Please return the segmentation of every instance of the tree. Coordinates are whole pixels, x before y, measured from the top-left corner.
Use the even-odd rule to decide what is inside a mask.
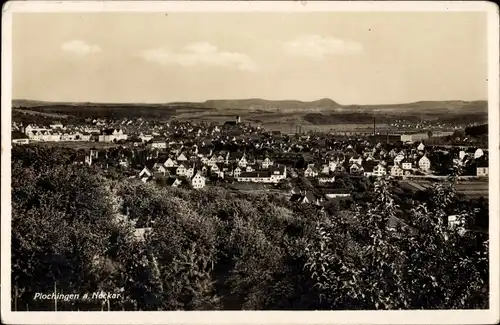
[[[392,219],[396,218],[397,207],[394,203],[385,181],[381,179],[375,185],[375,198],[366,211],[358,210],[355,214],[354,224],[347,225],[337,218],[329,223],[319,223],[316,229],[316,235],[310,239],[306,252],[308,257],[307,268],[319,291],[318,295],[322,300],[322,308],[334,309],[357,308],[361,309],[436,308],[483,308],[487,306],[488,277],[487,238],[474,232],[464,232],[457,229],[449,229],[445,220],[450,211],[454,195],[453,183],[441,184],[433,188],[433,205],[422,204],[412,210],[411,225],[390,226]],[[468,214],[462,214],[465,219]]]

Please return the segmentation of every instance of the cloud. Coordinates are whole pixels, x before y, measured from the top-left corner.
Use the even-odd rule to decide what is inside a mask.
[[[324,37],[317,35],[307,35],[286,43],[285,42],[284,48],[285,52],[291,55],[298,56],[320,59],[330,55],[356,55],[363,52],[363,46],[359,43],[331,37]]]
[[[101,51],[100,47],[96,45],[92,45],[87,43],[87,42],[80,40],[74,40],[63,43],[60,48],[64,51],[72,53],[77,55],[84,56],[97,53]]]
[[[235,52],[227,52],[219,50],[215,45],[205,42],[187,44],[181,51],[175,52],[166,48],[153,49],[142,51],[139,56],[148,61],[159,63],[165,65],[173,65],[190,66],[201,65],[217,67],[232,67],[246,71],[254,71],[258,70],[257,64],[248,56],[244,54]]]

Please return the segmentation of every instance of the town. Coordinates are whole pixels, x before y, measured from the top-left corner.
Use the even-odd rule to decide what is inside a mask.
[[[349,196],[350,192],[335,180],[340,175],[355,177],[380,177],[385,175],[415,189],[420,189],[431,180],[445,179],[460,170],[460,178],[468,178],[485,185],[481,191],[468,194],[487,197],[488,149],[474,146],[442,146],[425,144],[431,137],[446,136],[423,131],[398,135],[386,135],[376,132],[375,126],[372,134],[339,133],[307,133],[283,134],[278,131],[270,131],[244,123],[237,117],[222,124],[184,121],[152,122],[141,119],[116,121],[92,118],[87,125],[64,125],[58,122],[48,125],[24,125],[14,122],[12,128],[12,143],[18,145],[31,143],[36,144],[71,145],[75,147],[73,164],[96,165],[104,169],[112,169],[132,178],[145,182],[155,182],[163,186],[185,187],[196,189],[217,185],[241,190],[268,191],[284,190],[294,200],[318,204],[332,198]]]
[[[157,322],[152,317],[160,311],[176,311],[176,322],[188,324],[193,315],[182,311],[217,311],[202,320],[211,324],[211,315],[225,316],[224,311],[279,311],[280,322],[287,323],[281,311],[304,311],[293,315],[295,323],[325,323],[323,311],[348,311],[349,323],[370,322],[362,311],[419,310],[425,320],[425,310],[463,310],[445,322],[464,322],[467,314],[479,324],[498,319],[494,309],[493,255],[496,211],[497,151],[497,84],[490,27],[498,25],[491,6],[465,4],[469,10],[453,9],[450,3],[423,11],[400,5],[397,10],[376,11],[377,1],[356,8],[327,10],[326,3],[297,3],[254,10],[252,2],[234,2],[226,9],[206,3],[203,11],[164,4],[156,9],[130,5],[123,13],[99,2],[77,11],[78,1],[57,10],[34,10],[23,1],[6,7],[6,60],[3,116],[4,120],[2,182],[9,195],[3,195],[2,249],[8,250],[2,290],[2,311],[11,323],[26,323],[28,313],[36,318],[27,322],[50,323],[59,312],[126,312],[128,323]],[[74,320],[86,323],[81,313]]]

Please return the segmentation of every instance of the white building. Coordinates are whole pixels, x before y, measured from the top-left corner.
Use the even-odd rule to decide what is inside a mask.
[[[110,129],[106,130],[103,130],[101,135],[99,135],[99,139],[98,137],[99,142],[113,142],[123,140],[125,140],[129,137],[120,129]]]
[[[391,176],[399,177],[403,176],[404,172],[402,168],[397,165],[394,165],[390,170],[390,171]]]
[[[180,164],[177,168],[176,171],[176,175],[179,176],[185,176],[187,172],[187,170],[184,165]]]
[[[205,187],[206,180],[204,176],[203,176],[199,173],[196,174],[196,175],[191,178],[191,184],[194,189],[199,189]]]
[[[314,177],[318,176],[318,171],[311,165],[309,165],[306,169],[304,173],[304,176],[307,177]]]
[[[403,170],[408,170],[412,169],[412,162],[410,161],[404,160],[401,162],[401,166]]]
[[[175,167],[177,166],[177,163],[173,160],[170,158],[169,158],[165,161],[164,166],[168,168]]]
[[[430,161],[425,155],[419,160],[418,165],[419,163],[419,168],[424,171],[429,171],[430,169]]]
[[[383,176],[387,174],[387,171],[385,167],[380,164],[376,166],[375,166],[373,170],[373,175],[378,177]]]
[[[262,164],[262,168],[266,169],[273,165],[273,161],[267,157],[263,160]]]
[[[164,149],[168,146],[167,145],[165,141],[158,140],[151,142],[151,147],[153,148],[160,149]]]
[[[479,148],[475,151],[474,156],[474,158],[477,159],[483,156],[484,154],[483,150]]]
[[[476,175],[480,177],[487,177],[489,174],[489,168],[488,161],[481,161],[477,164],[476,171]]]
[[[245,157],[244,155],[238,162],[238,166],[245,168],[247,166],[248,162],[246,158]]]
[[[187,161],[187,159],[185,155],[183,154],[185,153],[182,153],[177,157],[177,161]]]
[[[394,163],[395,165],[398,164],[405,159],[405,155],[400,153],[400,154],[397,155],[394,159]]]

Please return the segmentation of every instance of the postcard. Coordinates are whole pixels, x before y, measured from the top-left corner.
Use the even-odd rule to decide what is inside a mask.
[[[499,34],[498,6],[490,2],[319,1],[8,1],[2,8],[2,230],[1,316],[6,324],[492,324],[499,321]]]

